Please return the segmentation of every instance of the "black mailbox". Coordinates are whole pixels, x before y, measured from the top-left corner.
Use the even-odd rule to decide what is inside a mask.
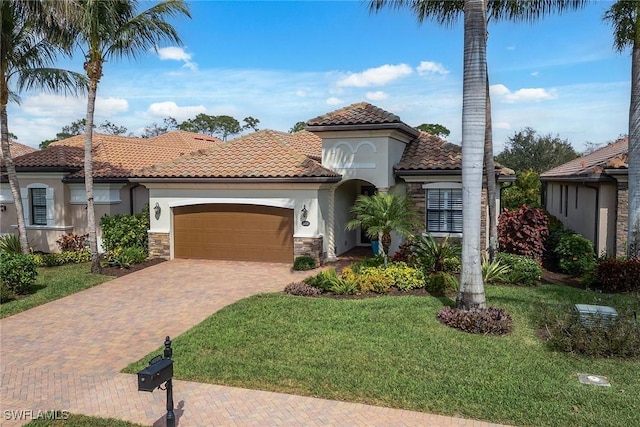
[[[162,384],[171,379],[173,375],[173,361],[169,358],[164,358],[156,361],[152,360],[148,367],[139,372],[138,373],[138,390],[152,392]]]

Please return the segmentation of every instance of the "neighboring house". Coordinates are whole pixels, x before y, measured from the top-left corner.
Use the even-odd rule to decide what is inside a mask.
[[[95,156],[95,181],[102,191],[104,203],[98,215],[133,212],[132,206],[148,201],[151,217],[149,236],[150,256],[170,258],[201,258],[292,262],[295,256],[310,255],[318,261],[330,260],[354,247],[370,244],[361,230],[345,231],[345,225],[351,218],[350,209],[359,195],[380,192],[410,195],[424,220],[425,230],[436,236],[462,236],[461,148],[437,137],[422,133],[402,122],[398,116],[366,103],[358,103],[309,120],[305,131],[292,134],[268,130],[258,131],[225,143],[214,143],[193,153],[169,153],[170,143],[159,153],[141,145],[154,141],[124,137],[132,145],[103,143],[95,146],[94,153],[113,153],[113,146],[123,147],[118,156],[122,166],[110,158]],[[48,178],[62,214],[55,214],[52,224],[58,236],[66,231],[85,232],[81,152],[79,157],[70,162],[56,161],[37,163],[35,157],[24,156],[17,161],[21,180],[28,173],[39,174],[24,183],[26,198],[33,183],[44,184],[44,174],[58,173],[57,180]],[[516,179],[513,171],[497,166],[494,174],[499,183]],[[67,140],[51,144],[69,154],[75,142]],[[72,171],[60,170],[68,162],[76,166]],[[49,172],[54,162],[58,169]],[[482,209],[486,212],[486,196]],[[486,214],[482,229],[486,229]],[[52,150],[51,157],[59,153]]]
[[[34,249],[46,252],[59,251],[56,242],[62,234],[69,233],[83,234],[88,232],[86,221],[86,195],[83,170],[84,160],[84,134],[53,143],[44,149],[13,157],[19,181],[29,243]],[[97,219],[105,215],[139,213],[148,202],[148,189],[128,180],[133,171],[160,161],[166,161],[220,143],[219,139],[195,133],[178,131],[147,139],[98,134],[93,134],[94,196]],[[6,177],[4,169],[0,186],[0,202],[8,208],[1,213],[0,228],[1,232],[15,232],[17,221],[13,199]]]
[[[565,226],[591,240],[598,255],[605,253],[609,256],[621,256],[625,255],[628,224],[628,138],[622,138],[589,154],[566,163],[541,174],[543,193],[542,198],[544,207],[552,214],[561,220]]]
[[[311,255],[318,261],[330,260],[356,246],[370,244],[361,230],[345,231],[345,225],[351,218],[350,209],[359,195],[380,192],[411,195],[425,222],[425,229],[437,236],[462,236],[461,148],[436,137],[422,133],[402,122],[399,117],[367,103],[358,103],[309,120],[305,131],[293,134],[265,130],[162,164],[143,169],[129,180],[149,189],[150,205],[153,209],[149,234],[151,255],[172,258],[187,257],[276,261],[291,262],[297,255]],[[499,167],[495,174],[500,182],[515,180],[513,171]]]
[[[9,225],[9,221],[4,220],[11,216],[14,211],[13,207],[11,191],[6,179],[6,172],[4,166],[4,155],[0,149],[0,167],[2,170],[2,176],[0,176],[0,235],[14,232]],[[38,150],[34,148],[14,141],[9,141],[9,148],[12,158],[15,158]],[[10,205],[6,202],[11,201]],[[14,221],[15,224],[18,221]]]

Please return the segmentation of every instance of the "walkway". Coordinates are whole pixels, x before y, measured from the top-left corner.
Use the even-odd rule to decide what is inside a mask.
[[[0,320],[0,424],[6,427],[25,424],[25,420],[10,419],[13,411],[66,410],[75,413],[123,419],[147,425],[164,425],[165,393],[158,391],[152,393],[138,392],[136,375],[118,373],[122,368],[159,347],[166,335],[176,337],[224,306],[255,293],[282,290],[286,284],[306,276],[304,272],[293,272],[283,264],[188,260],[171,260],[122,277],[70,296]],[[414,412],[306,397],[174,380],[174,393],[178,426],[410,426],[489,426],[495,424]]]

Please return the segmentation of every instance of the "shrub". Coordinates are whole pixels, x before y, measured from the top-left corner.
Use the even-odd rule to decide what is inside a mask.
[[[597,318],[591,323],[585,326],[581,321],[579,315],[569,307],[562,307],[560,311],[546,315],[543,331],[549,346],[553,349],[561,351],[599,357],[612,357],[631,358],[640,356],[640,330],[631,313],[619,314],[616,319],[602,319]]]
[[[563,236],[554,251],[559,258],[559,265],[562,272],[576,276],[580,276],[591,268],[595,267],[595,261],[593,245],[589,240],[578,234],[572,234]]]
[[[26,294],[35,281],[37,274],[37,266],[31,254],[0,253],[0,280],[4,285],[8,287],[11,292],[18,295]]]
[[[140,247],[128,247],[112,251],[107,254],[107,260],[109,264],[122,268],[130,268],[132,265],[142,263],[147,257],[147,251]]]
[[[69,251],[80,251],[84,250],[87,246],[87,241],[89,234],[79,235],[72,233],[68,233],[70,234],[62,235],[56,242],[59,248],[62,252]]]
[[[285,287],[284,292],[292,295],[305,296],[319,296],[322,292],[317,288],[309,285],[303,282],[295,282],[291,283]]]
[[[465,310],[446,306],[437,315],[438,320],[445,325],[471,333],[490,335],[504,335],[510,333],[512,329],[512,319],[505,309],[490,307],[486,309],[479,309]]]
[[[384,256],[380,254],[370,258],[364,258],[352,264],[351,267],[354,271],[358,272],[361,268],[370,267],[378,267],[384,265]]]
[[[398,251],[393,255],[392,260],[394,262],[401,262],[410,263],[414,255],[411,249],[411,245],[408,241],[399,246]]]
[[[426,290],[433,294],[442,295],[449,291],[457,291],[459,287],[458,279],[454,276],[446,272],[437,272],[433,273],[426,278]]]
[[[556,253],[556,249],[559,244],[561,239],[566,236],[576,234],[572,230],[561,227],[562,228],[555,228],[551,230],[545,244],[545,248],[544,263],[547,268],[553,271],[560,271],[560,256]]]
[[[357,286],[355,284],[345,280],[341,280],[333,284],[332,290],[335,294],[342,295],[352,295],[358,292]]]
[[[534,285],[537,281],[541,279],[542,269],[538,262],[526,256],[499,252],[497,259],[502,263],[509,266],[510,270],[506,281],[513,284],[520,284],[529,286]]]
[[[339,277],[335,268],[331,266],[331,268],[324,270],[320,271],[317,275],[309,277],[304,279],[303,282],[307,284],[315,287],[319,289],[323,292],[331,292],[333,287],[341,281],[341,278]]]
[[[459,245],[452,243],[446,237],[440,242],[430,235],[425,236],[418,234],[411,239],[411,249],[414,255],[411,259],[412,265],[416,266],[419,265],[425,272],[429,273],[447,271],[450,260],[454,259],[459,262],[461,248]]]
[[[102,231],[102,245],[106,252],[110,252],[118,249],[122,249],[132,247],[138,247],[148,251],[148,231],[150,226],[148,206],[141,213],[134,215],[125,215],[103,216],[100,220],[100,224]]]
[[[345,282],[354,285],[358,292],[367,292],[386,293],[394,283],[392,275],[383,267],[362,267],[357,270],[350,268],[343,269],[341,278]]]
[[[635,259],[623,260],[609,259],[598,264],[596,268],[597,283],[601,290],[609,293],[624,292],[640,292],[640,259],[636,258]]]
[[[483,259],[481,267],[483,279],[484,283],[507,282],[510,276],[511,267],[503,261],[501,261],[498,259],[492,262],[487,259]]]
[[[67,251],[59,253],[41,254],[34,254],[33,257],[37,266],[46,267],[52,267],[72,263],[76,263],[91,262],[91,252],[89,248],[86,248],[79,251]]]
[[[3,303],[8,302],[14,300],[16,296],[15,295],[9,287],[10,286],[6,285],[3,281],[0,281],[0,303]]]
[[[389,275],[394,286],[403,291],[407,291],[413,289],[420,288],[425,286],[425,278],[423,272],[419,269],[408,266],[405,262],[398,262],[397,263],[393,263],[388,266],[385,271]]]
[[[6,234],[1,236],[0,237],[0,253],[22,253],[22,252],[18,235],[14,234]]]
[[[301,271],[310,270],[316,267],[316,263],[314,258],[307,256],[300,256],[295,258],[293,266],[293,270]]]
[[[499,217],[498,226],[498,232],[499,246],[503,251],[515,254],[528,256],[536,260],[541,263],[543,257],[545,246],[545,240],[548,235],[547,218],[541,209],[529,207],[523,205],[517,210],[510,211],[505,209]]]

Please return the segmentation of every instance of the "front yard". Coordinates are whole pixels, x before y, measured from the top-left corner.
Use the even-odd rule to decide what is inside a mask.
[[[537,320],[543,311],[563,304],[584,303],[612,305],[621,312],[639,306],[637,297],[618,295],[607,297],[600,294],[562,286],[545,285],[536,287],[487,286],[488,304],[506,308],[515,320],[512,335],[496,337],[469,334],[441,325],[435,316],[443,305],[453,302],[446,297],[386,296],[362,299],[309,298],[277,293],[258,295],[229,306],[174,340],[175,377],[180,379],[314,396],[451,415],[517,425],[556,426],[598,425],[603,426],[640,425],[640,399],[639,360],[598,359],[550,351],[537,336]],[[611,381],[612,387],[585,386],[578,382],[577,373],[604,375]],[[158,350],[125,370],[131,373],[141,370]]]

